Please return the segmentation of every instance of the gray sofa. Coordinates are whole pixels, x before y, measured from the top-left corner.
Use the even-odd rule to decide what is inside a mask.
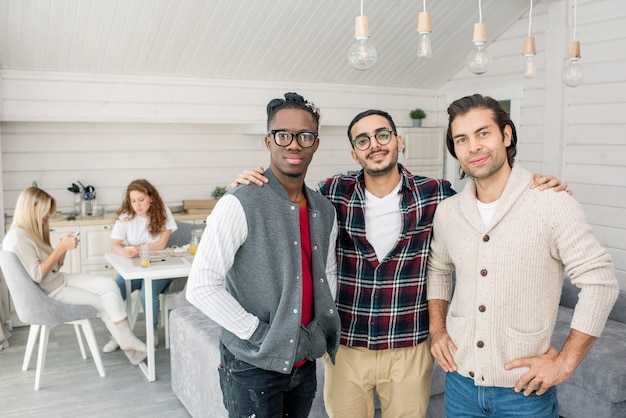
[[[562,384],[558,386],[558,398],[560,406],[560,415],[566,418],[602,418],[606,417],[617,418],[626,417],[626,291],[621,290],[617,301],[611,312],[604,331],[571,378]],[[552,341],[553,345],[560,350],[570,331],[569,327],[573,313],[573,309],[578,299],[578,289],[566,279],[563,288],[556,326]]]
[[[572,377],[558,388],[558,396],[560,407],[560,415],[566,418],[581,418],[626,417],[626,291],[621,291],[618,301],[613,309],[605,330]],[[194,418],[207,417],[227,417],[223,406],[217,371],[219,361],[219,326],[208,318],[193,306],[173,309],[170,315],[172,387],[173,392]],[[559,350],[567,337],[574,306],[577,301],[577,289],[566,279],[563,290],[556,327],[552,341]],[[445,372],[435,363],[432,382],[431,395],[427,418],[445,418],[443,401],[445,381]],[[317,363],[318,390],[310,416],[314,418],[327,418],[324,408],[323,397],[324,367],[320,359]],[[375,415],[380,417],[380,410]]]

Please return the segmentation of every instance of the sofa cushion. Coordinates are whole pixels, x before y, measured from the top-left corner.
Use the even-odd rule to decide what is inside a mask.
[[[171,385],[174,393],[189,412],[195,418],[215,418],[228,416],[223,402],[217,369],[220,363],[219,342],[219,336],[221,327],[192,305],[172,310],[170,316],[170,346],[171,368]]]
[[[626,400],[626,345],[623,340],[626,333],[626,324],[609,319],[602,334],[597,340],[585,358],[570,379],[564,383],[574,385],[584,390],[601,396],[610,400],[615,404]],[[553,345],[560,350],[570,331],[570,325],[573,314],[573,310],[560,305],[555,329],[552,340]]]

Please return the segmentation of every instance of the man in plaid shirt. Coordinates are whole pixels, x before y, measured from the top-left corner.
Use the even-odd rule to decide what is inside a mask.
[[[369,110],[356,116],[348,127],[348,136],[352,145],[352,157],[364,168],[355,175],[338,175],[328,179],[320,188],[320,192],[330,199],[337,211],[339,225],[338,252],[338,285],[337,303],[342,325],[341,343],[335,365],[325,358],[325,403],[330,417],[372,417],[374,413],[373,389],[379,394],[383,417],[425,416],[430,394],[430,385],[433,363],[426,340],[428,336],[428,318],[426,292],[426,270],[433,218],[437,204],[454,193],[449,182],[413,175],[397,162],[404,143],[390,115],[380,110]]]
[[[433,216],[438,203],[455,193],[449,182],[413,175],[397,162],[404,143],[390,114],[379,110],[369,110],[356,115],[348,127],[348,137],[352,146],[351,154],[363,169],[354,175],[336,175],[326,180],[320,187],[320,192],[330,199],[336,208],[339,229],[338,246],[338,289],[336,301],[342,324],[341,341],[334,366],[325,355],[325,374],[324,397],[326,410],[330,417],[374,417],[374,388],[379,396],[383,417],[424,417],[428,406],[433,360],[429,350],[426,287],[427,258],[430,244]],[[258,171],[245,170],[235,182],[261,184],[267,181]],[[548,183],[552,186],[560,184],[544,177],[536,180],[537,184]],[[565,183],[554,190],[565,189]]]

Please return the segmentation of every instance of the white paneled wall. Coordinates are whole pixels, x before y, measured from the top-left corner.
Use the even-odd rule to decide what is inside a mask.
[[[144,177],[154,183],[168,203],[179,203],[184,199],[206,199],[216,185],[228,185],[242,169],[268,165],[268,153],[263,142],[266,120],[265,107],[268,101],[288,91],[296,91],[317,104],[321,110],[320,146],[307,175],[307,183],[313,187],[330,175],[358,168],[350,156],[345,130],[354,115],[367,108],[380,108],[391,112],[399,125],[409,123],[408,110],[420,106],[430,113],[424,124],[437,121],[437,102],[435,93],[416,90],[350,86],[270,83],[163,77],[133,77],[96,74],[72,74],[51,72],[3,71],[1,81],[2,100],[0,142],[2,153],[2,182],[5,213],[11,213],[18,193],[34,181],[58,198],[61,209],[68,210],[73,206],[73,195],[66,189],[76,180],[95,186],[99,203],[112,210],[119,205],[126,185],[135,178]]]
[[[443,90],[449,96],[458,97],[475,92],[497,96],[499,92],[511,93],[521,91],[518,130],[518,162],[531,171],[557,175],[567,182],[575,197],[582,205],[596,236],[612,256],[621,288],[626,289],[626,123],[622,116],[626,110],[626,55],[619,52],[626,50],[626,4],[621,0],[578,0],[577,39],[581,41],[582,59],[586,75],[586,83],[576,88],[565,88],[560,78],[571,36],[571,25],[573,1],[556,0],[537,4],[533,11],[532,33],[536,38],[537,54],[536,58],[537,72],[536,77],[528,81],[522,77],[522,40],[528,29],[527,17],[515,24],[488,47],[493,57],[492,68],[483,76],[474,76],[463,68]],[[441,101],[444,110],[448,103]]]
[[[228,186],[243,168],[268,167],[269,157],[262,133],[246,133],[244,127],[238,125],[117,123],[7,122],[2,125],[2,157],[5,210],[11,211],[21,190],[30,185],[33,181],[56,197],[62,210],[73,208],[73,194],[66,189],[78,180],[87,185],[94,185],[99,203],[112,210],[120,204],[127,184],[135,178],[146,178],[157,187],[165,200],[170,203],[179,203],[184,199],[209,199],[214,186]],[[333,174],[357,168],[349,153],[350,147],[343,127],[322,127],[320,134],[320,146],[308,171],[307,183],[313,187],[320,181]]]

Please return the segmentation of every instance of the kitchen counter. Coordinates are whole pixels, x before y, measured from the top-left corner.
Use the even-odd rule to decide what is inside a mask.
[[[114,212],[109,212],[102,216],[90,216],[83,218],[78,217],[74,220],[67,220],[68,214],[56,215],[50,218],[50,228],[75,227],[97,225],[114,225],[116,213]],[[179,213],[173,213],[174,220],[194,223],[192,221],[205,220],[210,211],[204,214],[199,214],[197,213],[191,214],[183,212]],[[5,231],[9,229],[12,218],[6,218]]]

